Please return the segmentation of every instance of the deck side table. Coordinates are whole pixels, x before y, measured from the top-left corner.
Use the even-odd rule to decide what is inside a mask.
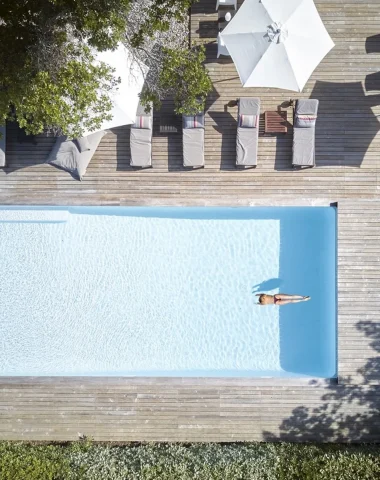
[[[281,133],[287,134],[287,111],[265,111],[264,117],[265,121],[265,133],[276,134],[283,134]]]

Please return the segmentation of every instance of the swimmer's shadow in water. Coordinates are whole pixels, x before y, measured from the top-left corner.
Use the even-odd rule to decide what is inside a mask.
[[[262,282],[253,286],[252,288],[252,292],[253,294],[258,293],[262,293],[277,289],[282,285],[283,281],[279,278],[272,278],[270,279]]]

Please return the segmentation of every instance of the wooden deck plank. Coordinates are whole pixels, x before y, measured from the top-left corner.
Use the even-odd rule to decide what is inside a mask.
[[[243,89],[231,59],[216,59],[217,14],[214,0],[201,0],[193,7],[191,21],[192,41],[206,45],[207,62],[214,88],[207,101],[206,118],[205,169],[193,171],[182,170],[182,134],[164,135],[159,134],[159,112],[155,113],[153,143],[153,168],[145,171],[133,170],[129,165],[129,127],[115,128],[103,138],[82,182],[75,181],[67,174],[43,163],[55,140],[39,136],[34,144],[21,142],[15,125],[9,125],[7,140],[8,169],[0,170],[0,204],[93,205],[325,205],[338,201],[338,383],[315,379],[92,378],[0,378],[0,439],[49,440],[74,440],[80,432],[97,440],[128,441],[234,441],[239,440],[380,441],[380,417],[378,411],[380,396],[379,336],[380,276],[380,197],[379,193],[380,145],[379,127],[380,105],[379,57],[380,53],[380,17],[378,0],[319,0],[315,2],[325,24],[336,45],[316,69],[301,94],[275,89]],[[319,98],[320,108],[316,130],[316,168],[299,171],[291,170],[292,140],[292,115],[288,109],[289,133],[275,137],[264,137],[260,131],[257,169],[242,171],[235,169],[236,128],[237,108],[228,104],[240,96],[259,96],[263,111],[275,110],[291,98]],[[170,112],[172,105],[167,101],[162,112]]]

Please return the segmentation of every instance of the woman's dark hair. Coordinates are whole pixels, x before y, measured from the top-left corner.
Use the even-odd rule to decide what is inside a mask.
[[[266,295],[264,294],[260,294],[259,298],[258,299],[258,303],[261,304],[263,303],[263,299],[264,299]]]

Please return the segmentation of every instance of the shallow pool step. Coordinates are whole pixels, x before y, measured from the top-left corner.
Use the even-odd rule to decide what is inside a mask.
[[[0,208],[0,223],[63,223],[67,222],[70,216],[70,212],[67,210],[52,210],[18,209]]]

